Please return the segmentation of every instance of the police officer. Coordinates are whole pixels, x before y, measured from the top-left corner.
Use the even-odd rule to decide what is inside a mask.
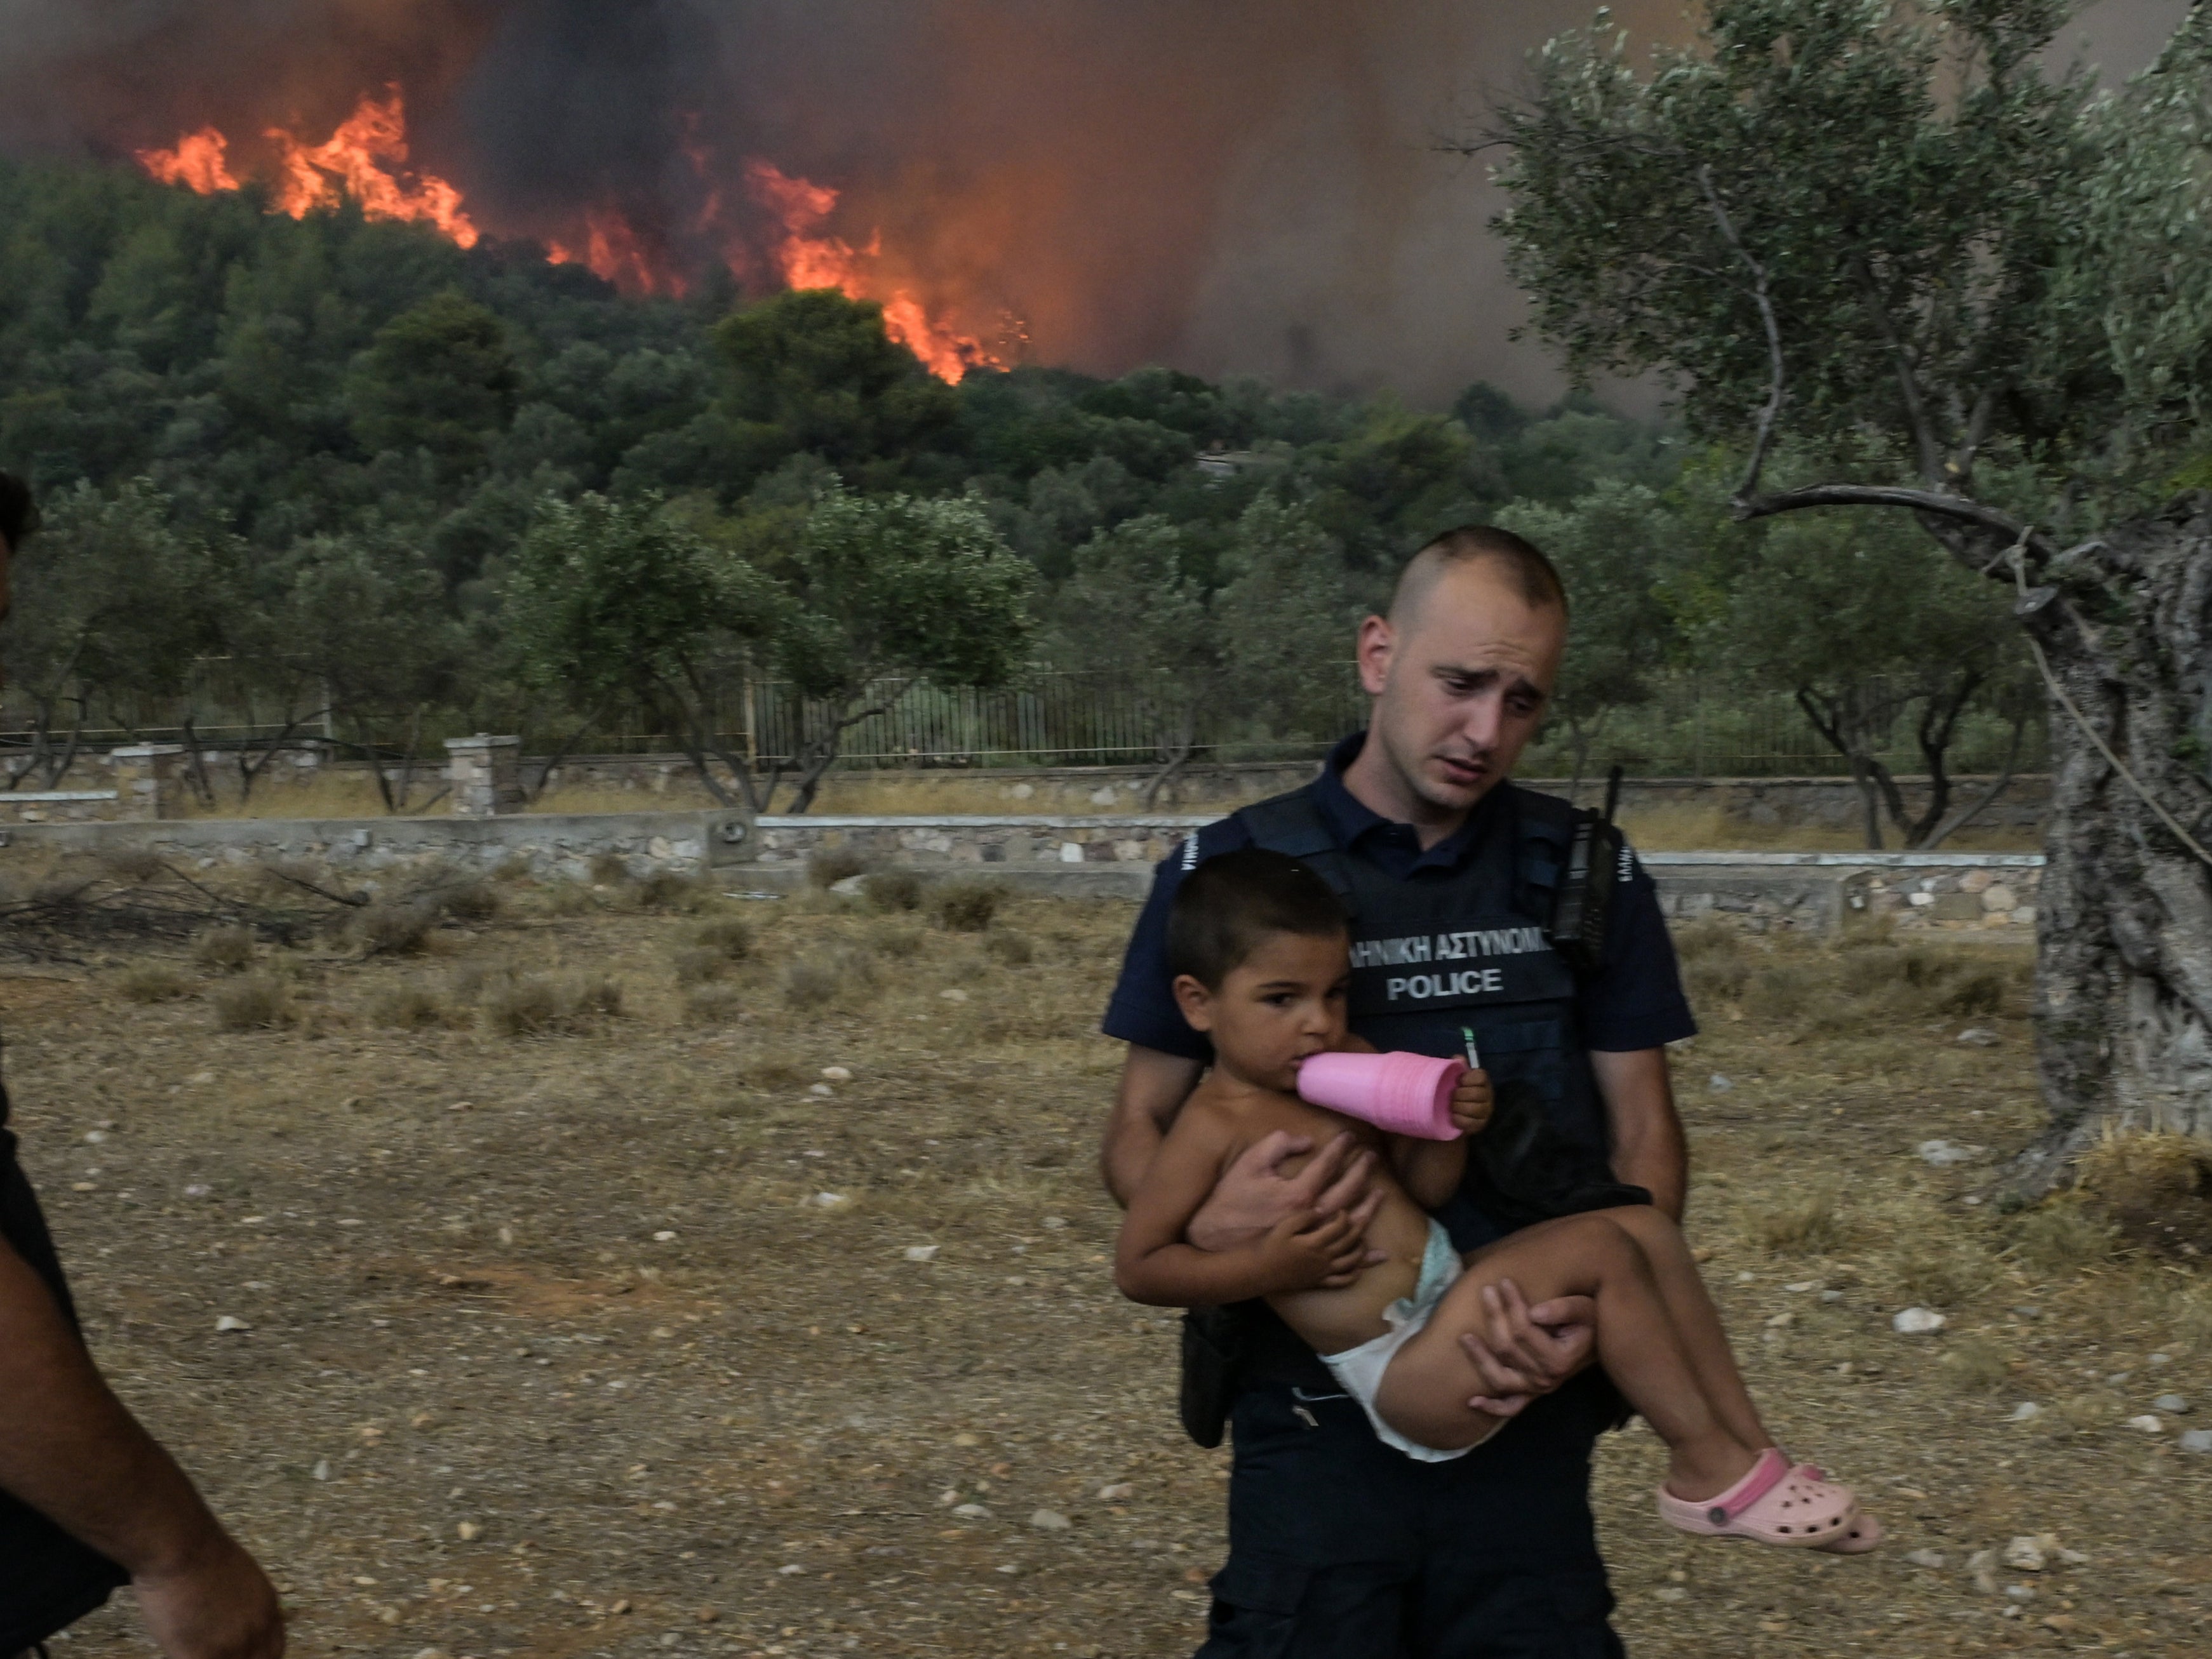
[[[279,1659],[285,1647],[282,1614],[268,1577],[216,1521],[181,1469],[111,1393],[79,1337],[73,1305],[34,1196],[17,1163],[4,1089],[0,1089],[0,1656],[23,1653],[105,1602],[118,1585],[132,1583],[149,1632],[170,1659]],[[0,618],[7,615],[9,560],[37,522],[28,493],[20,481],[0,472]]]
[[[1567,639],[1567,596],[1550,562],[1521,537],[1476,525],[1441,536],[1409,561],[1389,614],[1362,623],[1357,662],[1372,709],[1369,729],[1340,744],[1313,784],[1203,828],[1159,868],[1103,1027],[1130,1045],[1102,1160],[1109,1189],[1126,1203],[1209,1057],[1173,1003],[1164,947],[1169,905],[1182,875],[1205,857],[1254,842],[1303,857],[1336,885],[1353,915],[1352,1032],[1377,1047],[1458,1055],[1470,1030],[1486,1069],[1559,1136],[1680,1217],[1686,1159],[1662,1046],[1694,1030],[1650,880],[1625,850],[1608,870],[1602,949],[1572,965],[1547,935],[1569,866],[1577,816],[1566,804],[1506,781],[1542,717]],[[1463,1459],[1419,1463],[1385,1446],[1311,1353],[1260,1303],[1186,1342],[1185,1420],[1204,1440],[1205,1360],[1232,1367],[1228,1415],[1234,1436],[1227,1562],[1215,1579],[1206,1659],[1594,1659],[1621,1654],[1587,1495],[1595,1437],[1620,1417],[1620,1402],[1589,1358],[1589,1305],[1526,1305],[1507,1294],[1468,1346],[1488,1393],[1527,1402],[1517,1421]],[[1202,1248],[1238,1244],[1300,1208],[1330,1211],[1358,1202],[1365,1172],[1340,1140],[1289,1178],[1281,1166],[1310,1144],[1278,1135],[1253,1147],[1226,1172],[1189,1231]],[[1463,1191],[1440,1214],[1462,1250],[1500,1236],[1505,1226]]]

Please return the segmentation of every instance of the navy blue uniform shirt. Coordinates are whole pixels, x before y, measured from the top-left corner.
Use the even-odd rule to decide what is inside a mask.
[[[1581,1032],[1591,1050],[1619,1052],[1652,1049],[1696,1032],[1652,880],[1632,854],[1620,875],[1622,889],[1608,916],[1606,967],[1581,984],[1577,999]],[[1105,1036],[1204,1063],[1212,1057],[1209,1042],[1187,1025],[1174,1000],[1165,958],[1169,908],[1184,875],[1205,858],[1249,845],[1250,838],[1233,817],[1202,827],[1157,868],[1153,887],[1130,937],[1122,971],[1102,1024]],[[1364,731],[1340,742],[1328,759],[1316,793],[1320,808],[1347,851],[1393,878],[1403,879],[1419,869],[1455,869],[1464,863],[1504,801],[1498,790],[1485,794],[1460,829],[1424,851],[1413,826],[1389,821],[1357,800],[1342,782],[1342,772],[1362,748]]]

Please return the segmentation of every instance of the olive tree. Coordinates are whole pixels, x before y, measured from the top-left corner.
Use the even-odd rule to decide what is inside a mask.
[[[1559,570],[1573,609],[1567,654],[1547,715],[1565,730],[1575,795],[1587,771],[1591,753],[1613,712],[1650,702],[1675,640],[1673,618],[1655,597],[1655,589],[1680,559],[1684,522],[1651,487],[1620,480],[1605,480],[1564,507],[1519,500],[1498,511],[1494,522],[1540,546]]]
[[[1733,511],[1745,519],[1842,506],[1904,511],[1966,570],[2004,587],[2048,686],[2055,784],[2039,918],[2037,1041],[2050,1129],[2012,1172],[2021,1191],[2047,1188],[2106,1127],[2151,1127],[2212,1137],[2212,493],[2174,487],[2206,478],[2199,437],[2212,375],[2212,15],[2193,7],[2154,65],[2115,96],[2046,66],[2065,0],[1709,0],[1698,39],[1643,60],[1607,20],[1541,50],[1532,93],[1486,139],[1504,143],[1502,232],[1540,332],[1563,348],[1575,374],[1658,372],[1676,384],[1693,428],[1741,446]],[[1772,488],[1767,466],[1778,443],[1826,463],[1826,477]]]
[[[786,576],[792,609],[776,639],[776,656],[806,701],[792,812],[805,813],[851,727],[894,707],[915,684],[990,688],[1005,684],[1024,663],[1031,626],[1027,606],[1032,568],[1005,545],[980,503],[968,499],[926,499],[900,493],[869,499],[832,486],[816,500]]]
[[[674,733],[705,788],[720,804],[762,811],[768,802],[750,760],[725,744],[714,720],[723,687],[738,678],[790,612],[788,602],[772,580],[741,558],[672,521],[656,501],[627,505],[588,493],[572,502],[549,496],[511,559],[501,620],[522,681],[559,696],[583,715],[580,731],[612,704],[627,699]],[[730,777],[727,785],[714,771],[717,760]]]

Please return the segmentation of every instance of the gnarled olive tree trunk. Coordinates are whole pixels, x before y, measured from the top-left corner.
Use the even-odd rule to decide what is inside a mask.
[[[2212,781],[2208,781],[2208,740],[2212,740],[2212,493],[2182,497],[2160,515],[2125,524],[2053,563],[2021,600],[2022,620],[2057,681],[2050,716],[2054,788],[2038,919],[2037,1027],[2040,1081],[2051,1122],[2012,1170],[2013,1184],[2031,1196],[2067,1179],[2069,1162],[2109,1128],[2169,1130],[2212,1141],[2212,868],[2203,851],[2212,839]]]

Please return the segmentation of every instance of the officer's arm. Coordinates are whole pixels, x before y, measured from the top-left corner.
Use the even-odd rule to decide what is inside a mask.
[[[1118,1091],[1102,1147],[1101,1167],[1104,1184],[1116,1202],[1126,1209],[1180,1111],[1203,1073],[1200,1062],[1129,1043]]]
[[[112,1395],[43,1283],[19,1254],[0,1242],[0,1486],[131,1574],[150,1634],[172,1659],[275,1659],[285,1648],[282,1616],[269,1580],[212,1515],[182,1470]]]
[[[1626,1051],[1592,1050],[1590,1058],[1598,1087],[1607,1109],[1614,1175],[1618,1179],[1649,1189],[1658,1208],[1678,1222],[1682,1218],[1686,1190],[1686,1142],[1673,1098],[1667,1052],[1662,1047]]]

